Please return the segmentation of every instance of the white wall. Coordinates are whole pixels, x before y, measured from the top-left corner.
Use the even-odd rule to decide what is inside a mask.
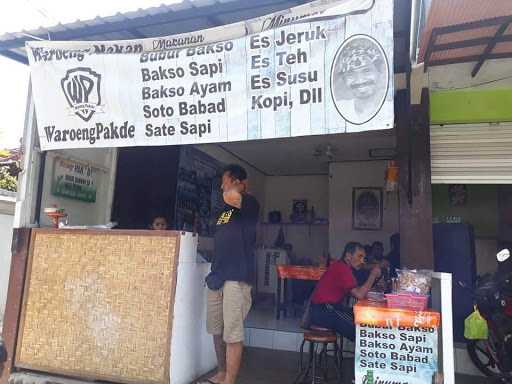
[[[44,213],[44,208],[56,205],[60,208],[64,208],[69,218],[69,225],[91,225],[104,224],[110,221],[111,208],[113,195],[114,179],[116,163],[115,162],[115,149],[78,149],[72,150],[52,151],[48,153],[45,166],[43,190],[41,205],[41,213],[40,222],[42,226],[51,226],[51,221]],[[96,203],[88,203],[72,199],[54,196],[51,193],[51,188],[53,177],[54,160],[57,155],[65,158],[87,162],[101,169],[98,172],[98,180]]]
[[[281,211],[283,222],[290,222],[290,216],[292,209],[292,203],[294,199],[308,199],[308,209],[314,207],[317,218],[328,218],[329,212],[329,180],[328,175],[309,175],[307,176],[270,176],[266,177],[264,213],[264,221],[268,221],[268,212],[275,210]],[[285,241],[293,245],[295,257],[311,259],[318,262],[321,256],[325,256],[329,251],[328,226],[293,226],[284,226]],[[264,245],[272,246],[278,234],[280,226],[262,226]]]
[[[329,205],[329,215],[330,223],[329,240],[331,257],[336,258],[340,257],[347,241],[356,241],[366,244],[381,240],[387,253],[389,250],[389,239],[392,234],[399,231],[399,206],[397,193],[393,193],[387,198],[384,192],[383,228],[379,231],[356,231],[352,229],[352,192],[354,187],[383,187],[387,162],[383,161],[368,161],[364,162],[356,162],[334,163],[330,164]]]
[[[184,384],[193,382],[216,367],[216,360],[212,337],[206,333],[206,303],[207,289],[204,285],[204,279],[210,270],[210,264],[197,262],[197,238],[190,233],[186,233],[181,236],[175,301],[174,302],[174,317],[172,327],[171,354],[170,359],[170,384]]]
[[[295,199],[304,199],[308,200],[308,208],[314,206],[317,217],[327,218],[329,213],[329,200],[328,196],[329,190],[329,180],[328,175],[312,175],[308,176],[268,176],[266,179],[265,204],[265,222],[268,217],[268,212],[275,210],[281,211],[283,222],[289,222],[292,208],[292,201]]]
[[[10,269],[12,233],[14,215],[15,199],[14,197],[8,197],[0,196],[0,324],[2,321],[6,303],[9,275]]]
[[[481,89],[512,87],[512,80],[510,77],[510,71],[512,60],[508,59],[503,60],[490,60],[486,61],[482,68],[475,77],[471,77],[471,72],[474,66],[472,62],[441,66],[429,67],[428,85],[431,90],[442,90],[459,88],[463,87]],[[419,70],[424,71],[420,67]]]

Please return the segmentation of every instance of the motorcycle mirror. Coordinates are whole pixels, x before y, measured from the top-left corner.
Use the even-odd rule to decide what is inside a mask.
[[[510,251],[507,249],[503,249],[496,255],[498,262],[503,262],[510,258]]]

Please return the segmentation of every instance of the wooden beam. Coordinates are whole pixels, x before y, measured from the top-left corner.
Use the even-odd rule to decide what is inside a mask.
[[[457,49],[472,47],[484,45],[488,45],[492,41],[492,37],[485,37],[479,38],[465,40],[455,41],[447,43],[434,45],[432,52],[443,51]],[[512,42],[512,35],[504,35],[497,38],[497,43],[508,42]]]
[[[12,255],[8,289],[6,305],[4,317],[2,338],[3,337],[7,354],[7,359],[0,377],[0,384],[7,384],[10,375],[14,368],[14,358],[16,350],[19,323],[21,314],[22,303],[27,262],[28,258],[31,230],[27,228],[14,229],[12,247]]]
[[[464,31],[477,29],[494,26],[496,25],[500,25],[504,23],[509,22],[510,16],[502,16],[493,18],[464,23],[435,28],[439,34],[445,34]]]
[[[481,68],[483,64],[489,57],[489,56],[495,47],[499,39],[508,28],[512,21],[512,16],[507,23],[505,22],[499,27],[494,36],[485,49],[471,73],[474,78]]]
[[[454,64],[464,63],[469,62],[473,62],[478,60],[480,56],[478,55],[473,55],[469,56],[455,57],[452,58],[442,59],[430,61],[429,66],[436,66]]]
[[[432,223],[432,206],[430,158],[429,107],[428,88],[422,90],[421,105],[410,106],[410,98],[407,90],[397,92],[397,144],[400,173],[399,191],[400,195],[400,250],[402,266],[413,268],[423,268],[432,269],[434,264],[433,252]]]
[[[469,56],[465,56],[445,59],[443,59],[430,61],[429,65],[430,67],[437,66],[462,63],[473,62],[478,61],[480,57],[479,55],[473,55]],[[489,54],[487,60],[501,59],[505,59],[512,58],[512,52],[503,52],[505,53]]]
[[[426,73],[427,70],[430,64],[430,60],[432,53],[433,48],[435,45],[437,39],[437,35],[438,35],[437,29],[433,29],[430,36],[427,46],[424,58],[424,72]]]

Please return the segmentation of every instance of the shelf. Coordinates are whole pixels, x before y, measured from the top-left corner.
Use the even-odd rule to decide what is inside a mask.
[[[262,222],[261,225],[268,226],[313,226],[327,226],[330,224],[328,223],[274,223]]]

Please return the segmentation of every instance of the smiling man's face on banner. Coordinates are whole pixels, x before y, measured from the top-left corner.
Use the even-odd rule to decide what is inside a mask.
[[[378,71],[376,67],[373,63],[368,63],[351,69],[344,74],[344,80],[347,86],[356,98],[363,99],[371,97],[375,94],[375,90],[377,83],[377,77]]]
[[[376,40],[366,35],[357,35],[347,40],[340,48],[333,65],[332,78],[332,89],[334,101],[339,113],[348,121],[355,124],[361,124],[372,118],[381,108],[387,93],[389,77],[386,57],[384,52]]]
[[[339,72],[345,84],[355,98],[362,99],[366,99],[375,95],[380,71],[377,65],[382,59],[378,50],[372,47],[365,41],[360,42],[356,40],[351,46],[349,45],[342,54],[339,64]]]

